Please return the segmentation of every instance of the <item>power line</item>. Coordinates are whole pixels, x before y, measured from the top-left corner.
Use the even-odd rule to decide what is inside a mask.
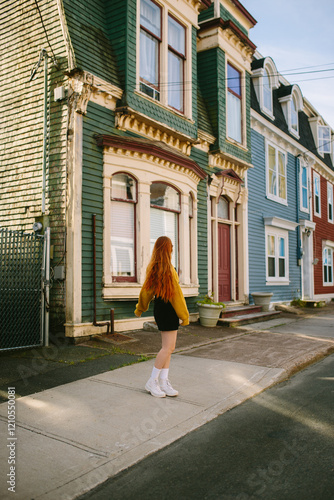
[[[48,44],[51,52],[52,54],[52,59],[53,63],[57,68],[58,66],[57,60],[56,58],[49,40],[46,28],[45,27],[42,15],[37,0],[35,0],[35,2],[40,18],[41,22],[46,38]]]

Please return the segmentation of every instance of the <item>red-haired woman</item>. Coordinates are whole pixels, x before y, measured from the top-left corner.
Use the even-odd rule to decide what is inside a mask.
[[[173,248],[172,241],[167,236],[162,236],[157,239],[155,243],[150,262],[147,268],[145,281],[141,290],[135,312],[136,317],[140,317],[143,312],[147,311],[151,301],[154,297],[154,317],[158,327],[161,332],[162,346],[156,358],[151,376],[145,386],[146,390],[156,397],[177,396],[178,392],[171,385],[168,377],[171,355],[175,348],[178,328],[180,324],[185,326],[189,324],[189,314],[183,294],[179,284],[178,275],[172,264],[171,259]]]

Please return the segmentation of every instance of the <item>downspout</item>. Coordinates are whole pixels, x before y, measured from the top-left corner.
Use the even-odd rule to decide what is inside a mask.
[[[43,156],[42,179],[42,215],[46,214],[45,213],[45,209],[46,187],[46,166],[47,144],[47,125],[48,103],[48,56],[47,51],[44,49],[41,51],[44,52],[44,116],[43,139]]]
[[[94,311],[93,320],[93,325],[99,327],[103,326],[107,326],[107,330],[106,334],[110,333],[109,332],[109,323],[111,326],[111,334],[114,330],[114,317],[113,310],[110,311],[110,315],[111,319],[110,323],[108,322],[101,323],[97,323],[96,318],[96,214],[92,214],[92,221],[93,243],[93,313]]]
[[[301,242],[299,222],[300,192],[300,162],[299,157],[302,155],[298,155],[295,159],[296,163],[296,220],[298,224],[297,229],[297,264],[300,268],[301,266],[301,260],[303,255],[303,251],[301,247]],[[300,294],[302,290],[302,275],[300,271]]]

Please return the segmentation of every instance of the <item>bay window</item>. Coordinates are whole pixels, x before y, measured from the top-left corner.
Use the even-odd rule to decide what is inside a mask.
[[[231,65],[227,63],[227,136],[232,139],[239,143],[242,143],[242,105],[241,82],[241,76],[240,72]]]

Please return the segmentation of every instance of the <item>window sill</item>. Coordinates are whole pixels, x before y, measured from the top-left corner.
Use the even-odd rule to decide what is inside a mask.
[[[266,109],[267,108],[262,107],[261,110],[262,113],[264,114],[273,121],[275,120],[275,117],[271,111]]]
[[[271,280],[273,281],[267,279],[266,284],[268,286],[286,286],[290,284],[290,281],[288,280],[280,281],[273,279],[275,280]]]
[[[239,148],[246,152],[248,152],[248,148],[243,143],[239,143],[239,142],[231,138],[227,137],[226,138],[226,142],[230,143],[230,144]]]
[[[288,204],[287,200],[272,196],[272,195],[267,194],[266,198],[269,200],[279,203],[279,204],[288,206]]]
[[[129,282],[125,283],[121,283],[105,284],[102,292],[102,296],[103,300],[107,301],[120,300],[118,301],[131,300],[137,300],[143,284]],[[180,286],[185,297],[194,297],[198,296],[199,286],[194,284],[185,285],[181,284]]]

